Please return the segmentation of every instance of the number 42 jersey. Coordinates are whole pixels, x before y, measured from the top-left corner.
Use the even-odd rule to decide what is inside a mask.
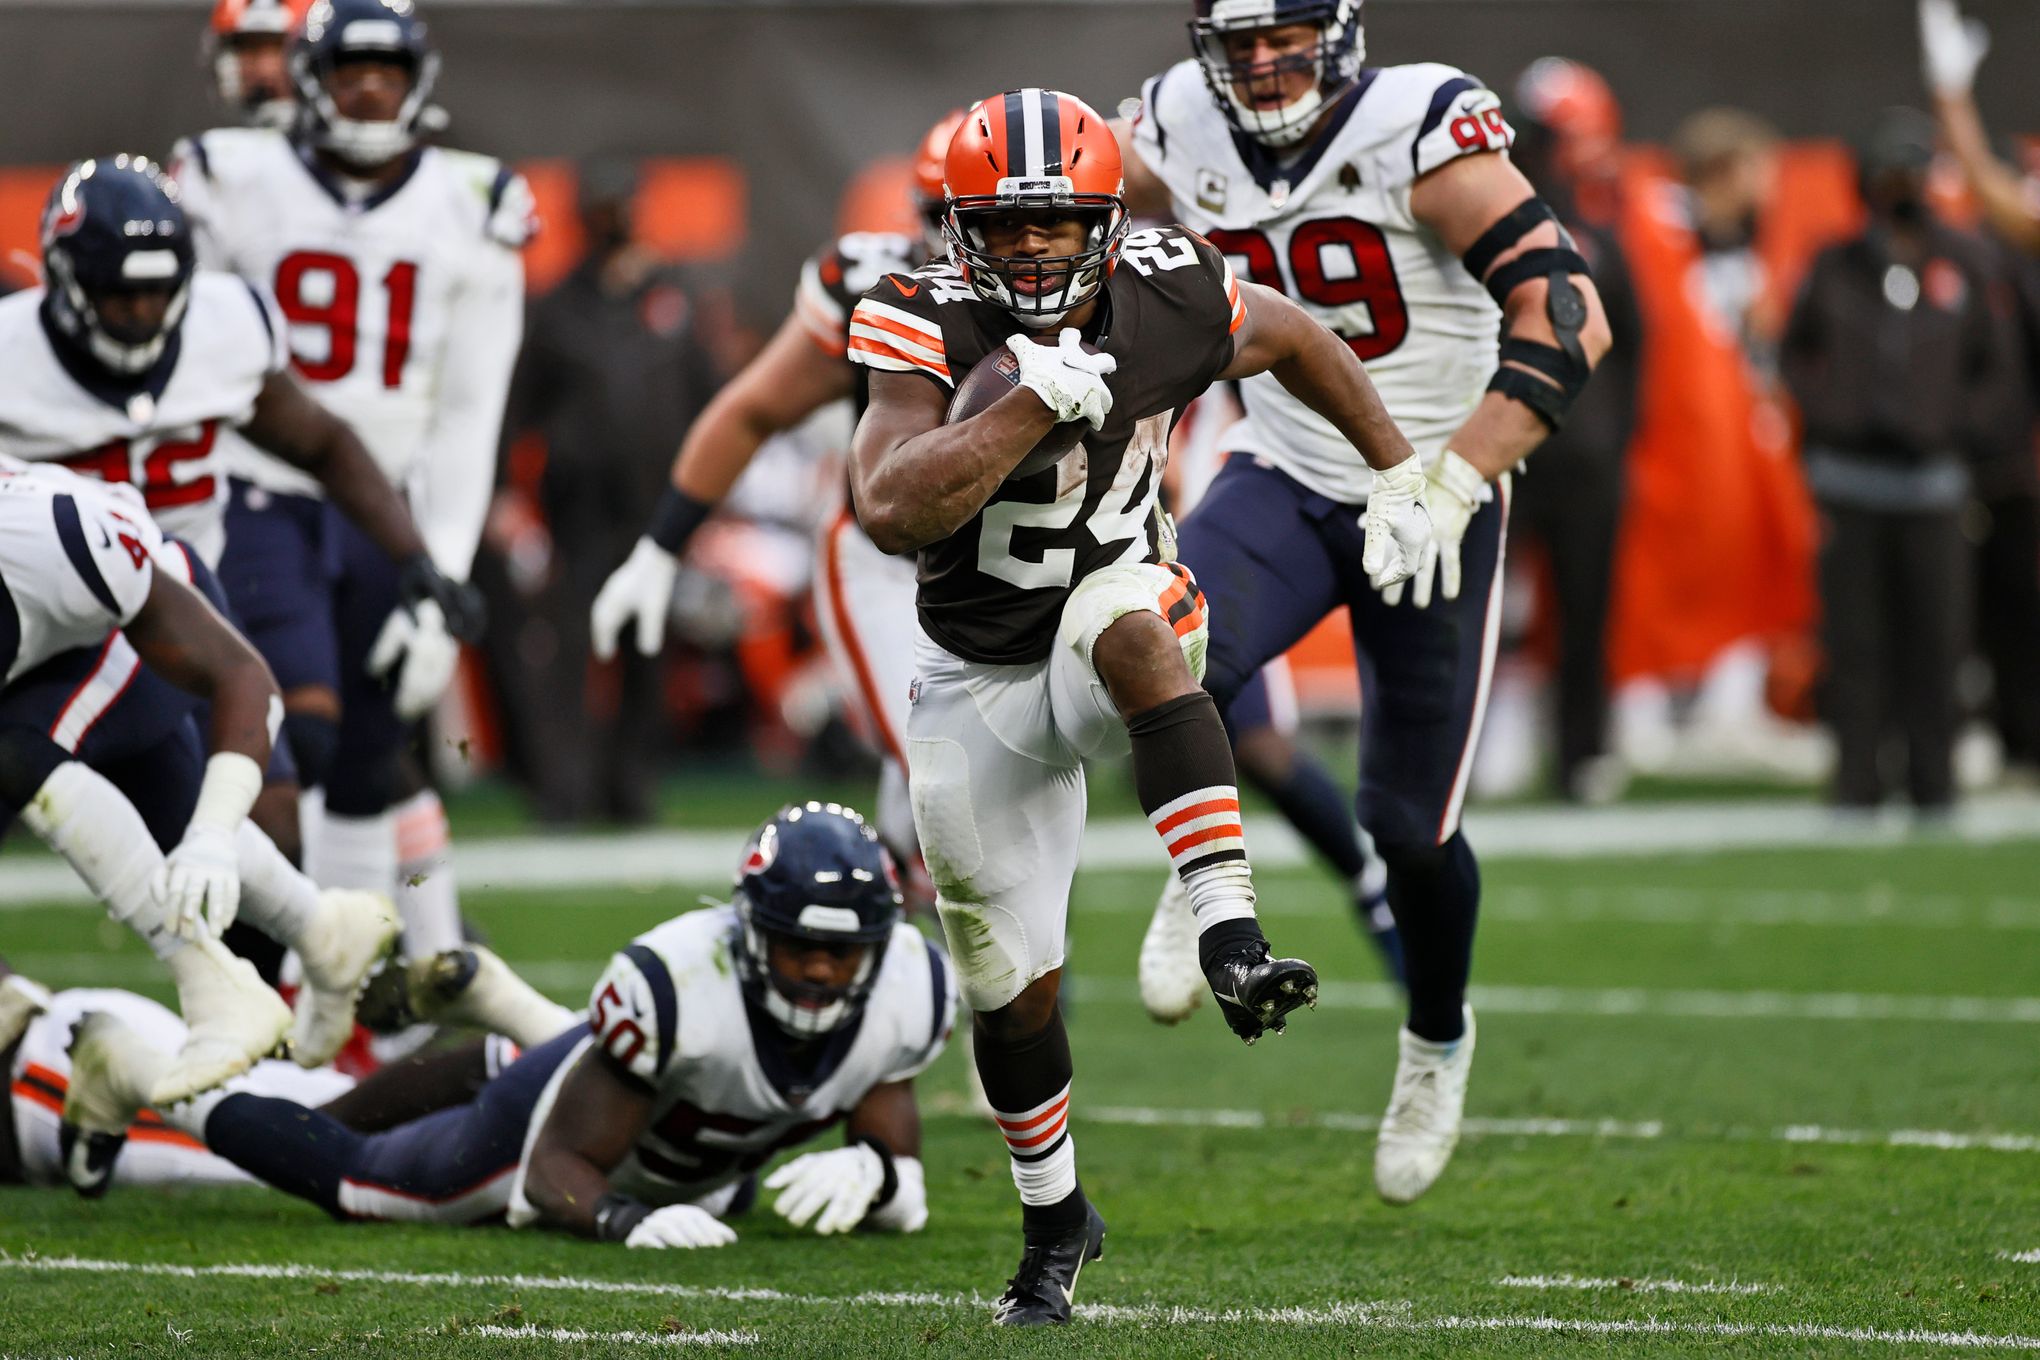
[[[1411,190],[1417,179],[1462,156],[1505,151],[1514,139],[1495,94],[1450,65],[1422,64],[1363,69],[1355,88],[1332,106],[1324,129],[1286,161],[1232,128],[1215,103],[1194,59],[1147,81],[1133,129],[1133,151],[1168,188],[1179,220],[1202,231],[1251,280],[1285,293],[1346,342],[1364,364],[1390,416],[1429,465],[1478,404],[1495,367],[1501,311],[1453,253],[1411,214]],[[1361,456],[1337,430],[1265,373],[1242,383],[1247,418],[1224,438],[1223,447],[1260,456],[1317,493],[1344,503],[1364,502],[1373,477]]]
[[[355,427],[391,482],[405,489],[436,564],[458,580],[467,576],[491,490],[502,412],[522,332],[523,276],[519,251],[535,228],[530,191],[519,176],[492,158],[427,145],[409,154],[397,179],[371,191],[326,173],[310,151],[266,129],[225,127],[180,142],[173,164],[203,266],[238,273],[272,296],[285,321],[293,369],[323,403]],[[225,441],[232,472],[273,490],[309,496],[321,495],[316,481],[237,440]]]
[[[1064,603],[1077,581],[1110,564],[1160,561],[1173,556],[1173,535],[1157,501],[1173,417],[1230,365],[1245,309],[1230,267],[1209,241],[1177,226],[1129,234],[1086,337],[1118,361],[1108,381],[1113,403],[1102,430],[1085,430],[1079,445],[1049,467],[1016,469],[969,522],[919,553],[917,602],[921,623],[933,640],[955,656],[985,664],[1028,664],[1050,654]],[[850,318],[849,358],[869,369],[920,375],[950,392],[970,369],[1024,329],[1011,315],[981,301],[952,265],[933,263],[911,273],[889,275],[865,295]]]

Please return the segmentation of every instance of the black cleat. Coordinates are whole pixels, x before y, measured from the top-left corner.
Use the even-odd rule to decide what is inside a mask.
[[[116,1164],[127,1139],[126,1134],[89,1131],[70,1121],[62,1121],[59,1130],[59,1149],[66,1179],[79,1196],[94,1199],[103,1197],[112,1184]]]
[[[1283,1033],[1286,1027],[1285,1015],[1300,1006],[1316,1007],[1319,985],[1315,969],[1303,960],[1291,958],[1272,959],[1265,941],[1224,956],[1214,962],[1205,974],[1222,1013],[1232,1030],[1251,1046],[1266,1032]]]
[[[1095,1208],[1086,1202],[1086,1223],[1053,1241],[1025,1246],[1018,1270],[995,1305],[994,1320],[997,1325],[1025,1327],[1068,1323],[1071,1316],[1075,1288],[1082,1266],[1101,1257],[1106,1225]]]

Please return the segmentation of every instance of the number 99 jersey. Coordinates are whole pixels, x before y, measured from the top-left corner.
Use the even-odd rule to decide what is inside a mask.
[[[609,1180],[614,1188],[654,1206],[703,1200],[765,1164],[777,1151],[810,1140],[847,1116],[875,1086],[914,1078],[939,1055],[951,1032],[958,1001],[953,972],[940,948],[904,922],[895,928],[862,1011],[842,1027],[814,1040],[808,1063],[795,1062],[790,1039],[767,1015],[748,1007],[731,948],[739,925],[734,908],[690,911],[644,934],[615,956],[590,996],[588,1048],[598,1049],[632,1082],[652,1092],[651,1125]],[[527,1138],[527,1151],[575,1060],[563,1062],[536,1104]],[[533,1219],[520,1167],[509,1213],[513,1226]]]
[[[1424,64],[1362,69],[1356,87],[1335,103],[1298,158],[1281,165],[1265,147],[1235,132],[1214,102],[1196,61],[1189,59],[1147,82],[1132,137],[1135,153],[1168,188],[1179,220],[1203,232],[1247,279],[1283,292],[1345,341],[1362,360],[1390,415],[1419,454],[1432,463],[1479,402],[1495,367],[1501,310],[1438,238],[1411,216],[1411,187],[1417,179],[1460,156],[1506,150],[1514,139],[1495,94],[1450,65]],[[1242,383],[1247,418],[1223,440],[1224,448],[1260,456],[1312,490],[1343,503],[1364,502],[1372,477],[1361,455],[1332,426],[1265,373]]]
[[[472,417],[449,409],[484,389],[475,408],[488,427],[475,441],[493,458],[503,399],[521,332],[522,268],[517,253],[534,229],[530,193],[521,178],[492,158],[430,146],[413,151],[397,179],[364,196],[324,171],[307,151],[269,129],[224,128],[184,140],[172,161],[203,266],[241,274],[271,295],[285,320],[294,369],[324,403],[354,425],[389,478],[400,486],[461,433],[447,427]],[[238,442],[229,455],[234,472],[275,490],[318,496],[313,480]],[[488,482],[491,462],[477,471]]]

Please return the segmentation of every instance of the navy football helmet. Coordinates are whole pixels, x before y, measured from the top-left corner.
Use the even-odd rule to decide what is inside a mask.
[[[53,330],[109,373],[128,378],[154,367],[183,320],[196,261],[189,228],[174,184],[148,159],[122,155],[110,159],[82,161],[72,166],[53,189],[42,218],[41,243],[47,286],[43,307]],[[101,306],[111,294],[162,293],[168,298],[160,323],[139,324],[106,318]]]
[[[763,1008],[789,1035],[806,1038],[838,1029],[861,1011],[873,985],[888,942],[902,916],[902,899],[891,860],[871,827],[857,812],[836,803],[809,802],[785,807],[758,830],[749,843],[734,886],[734,903],[740,920],[734,951],[746,998]],[[785,978],[771,966],[769,949],[775,936],[801,946],[860,951],[855,975],[840,987]]]
[[[333,152],[351,165],[367,169],[383,165],[408,152],[435,123],[439,113],[429,103],[439,70],[439,57],[429,44],[426,27],[410,0],[316,0],[297,32],[290,52],[290,71],[299,96],[301,134],[314,145]],[[343,118],[326,85],[335,70],[352,61],[386,61],[407,66],[411,76],[410,88],[397,116],[387,121]]]
[[[1217,106],[1236,128],[1266,145],[1280,148],[1303,141],[1321,112],[1355,83],[1365,52],[1360,0],[1196,0],[1195,17],[1189,25],[1193,49]],[[1318,30],[1316,43],[1263,60],[1237,60],[1227,41],[1250,31],[1291,25],[1312,25]],[[1281,103],[1279,92],[1297,72],[1311,75],[1309,86],[1293,98]]]

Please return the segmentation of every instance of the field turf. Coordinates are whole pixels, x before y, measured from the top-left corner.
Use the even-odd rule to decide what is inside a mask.
[[[1487,865],[1488,908],[1476,968],[1481,1025],[1467,1139],[1438,1189],[1412,1208],[1384,1207],[1370,1190],[1371,1131],[1392,1072],[1396,1012],[1332,885],[1307,870],[1263,875],[1264,914],[1279,947],[1311,957],[1331,982],[1323,1008],[1249,1051],[1206,1009],[1180,1030],[1157,1029],[1138,1008],[1132,962],[1157,882],[1149,874],[1089,873],[1079,881],[1073,954],[1076,1133],[1085,1183],[1111,1224],[1104,1258],[1081,1278],[1079,1324],[1052,1335],[995,1333],[984,1308],[1017,1258],[1016,1207],[999,1139],[967,1109],[958,1048],[923,1080],[932,1223],[915,1238],[811,1239],[754,1210],[734,1247],[709,1253],[638,1253],[536,1233],[335,1224],[307,1205],[261,1190],[121,1192],[91,1204],[54,1190],[0,1190],[0,1356],[581,1356],[717,1353],[781,1356],[1057,1355],[1300,1356],[1680,1355],[1891,1356],[2040,1352],[2040,846],[1926,842],[1879,852],[1810,850]],[[608,950],[691,899],[691,894],[491,892],[468,903],[499,949],[555,995],[579,1002]],[[0,910],[0,952],[52,985],[124,985],[166,996],[147,956],[121,932],[76,907]]]

